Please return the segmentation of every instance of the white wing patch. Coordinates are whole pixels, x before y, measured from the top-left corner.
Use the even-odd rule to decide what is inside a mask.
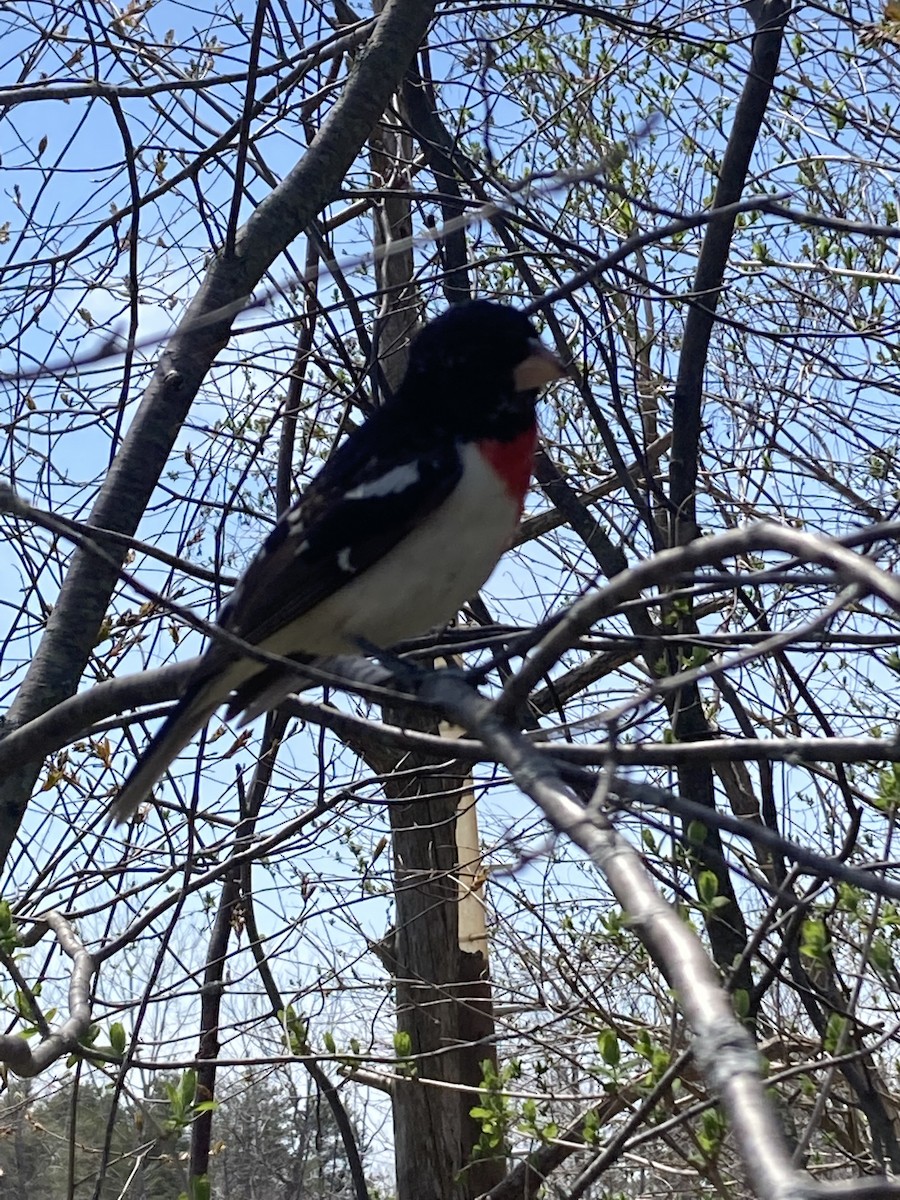
[[[263,648],[280,654],[359,655],[359,638],[382,648],[447,622],[486,580],[514,534],[519,515],[518,506],[495,471],[473,444],[461,446],[465,481],[400,542],[362,572],[348,573],[345,582],[291,625],[274,633],[263,644]],[[348,545],[333,558],[342,570],[351,560],[345,554]],[[397,481],[399,468],[375,481],[380,486],[391,476]],[[401,475],[408,481],[411,475],[407,468]]]
[[[350,547],[345,547],[338,552],[336,558],[337,564],[340,570],[346,573],[353,573],[355,569],[351,560],[352,551]]]
[[[345,498],[349,500],[357,500],[382,497],[401,493],[419,482],[420,474],[418,462],[412,461],[395,467],[379,477],[350,490],[345,493]]]

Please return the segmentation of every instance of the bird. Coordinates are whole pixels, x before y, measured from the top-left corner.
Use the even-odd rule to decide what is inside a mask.
[[[338,655],[360,656],[447,624],[486,581],[516,532],[530,483],[537,440],[536,404],[540,388],[566,373],[560,359],[542,343],[532,320],[512,306],[480,298],[456,305],[429,321],[411,341],[406,372],[395,392],[346,437],[293,504],[283,512],[217,615],[217,627],[263,651],[303,663]],[[132,818],[171,763],[226,700],[228,718],[273,707],[296,685],[296,675],[248,657],[213,637],[189,681],[184,693],[138,760],[112,804],[111,815],[117,824]]]

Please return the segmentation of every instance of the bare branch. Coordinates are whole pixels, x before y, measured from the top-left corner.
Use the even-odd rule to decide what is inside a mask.
[[[0,1061],[5,1062],[19,1077],[34,1078],[64,1055],[80,1052],[80,1041],[88,1032],[91,1022],[91,984],[98,965],[96,959],[84,947],[70,922],[59,912],[51,911],[33,919],[33,927],[21,944],[28,946],[35,945],[47,930],[52,930],[60,947],[72,961],[68,991],[69,1003],[69,1016],[60,1028],[52,1032],[47,1031],[38,1045],[33,1050],[28,1040],[22,1036],[0,1035]]]

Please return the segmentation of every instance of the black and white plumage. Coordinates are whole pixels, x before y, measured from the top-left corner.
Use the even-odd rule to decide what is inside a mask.
[[[308,661],[322,656],[360,654],[360,640],[382,648],[446,623],[485,581],[515,533],[530,478],[536,435],[535,408],[538,387],[564,373],[557,359],[540,342],[530,321],[514,309],[485,300],[454,307],[428,324],[412,342],[406,375],[395,396],[348,436],[295,503],[281,517],[217,616],[219,626],[265,652]],[[269,708],[288,692],[289,682],[277,693],[278,671],[213,641],[203,657],[181,701],[156,734],[117,797],[112,812],[117,821],[129,819],[170,764],[226,699],[230,717],[271,696]]]

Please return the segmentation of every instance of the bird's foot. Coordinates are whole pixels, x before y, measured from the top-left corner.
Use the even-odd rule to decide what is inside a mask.
[[[390,672],[397,684],[418,695],[426,681],[434,679],[436,671],[404,658],[392,651],[380,647],[363,637],[357,637],[355,641],[360,650],[367,656],[372,658]],[[490,672],[496,665],[494,657],[485,664],[470,668],[465,668],[454,665],[447,665],[440,668],[440,676],[458,679],[470,686],[477,688],[485,683]]]
[[[406,690],[415,692],[429,673],[427,669],[402,657],[394,652],[379,646],[364,637],[359,636],[354,639],[360,651],[365,655],[373,659],[388,671],[398,685]]]

